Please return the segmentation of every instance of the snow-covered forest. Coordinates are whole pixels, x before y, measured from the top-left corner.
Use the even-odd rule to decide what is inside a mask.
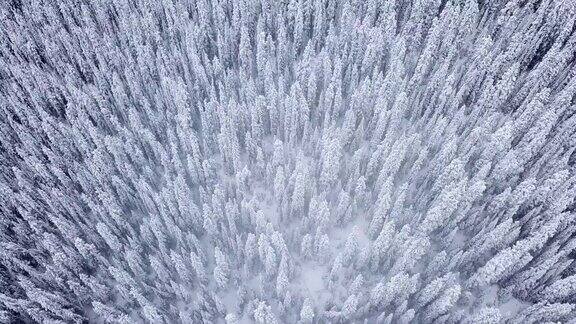
[[[569,0],[8,0],[0,1],[0,323],[16,323],[576,323],[576,2]]]

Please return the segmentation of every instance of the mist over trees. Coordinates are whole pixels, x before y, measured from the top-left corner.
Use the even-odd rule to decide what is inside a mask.
[[[555,0],[368,0],[109,0],[0,0],[0,323],[322,323],[576,323],[576,168],[576,2]]]

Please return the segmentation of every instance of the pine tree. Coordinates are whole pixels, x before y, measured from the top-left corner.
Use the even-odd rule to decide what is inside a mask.
[[[225,256],[217,246],[215,249],[215,259],[216,265],[214,269],[214,277],[219,288],[223,289],[227,286],[229,279],[230,271],[228,263]]]
[[[312,323],[312,322],[314,318],[314,310],[313,310],[311,302],[309,298],[306,298],[303,303],[302,308],[300,312],[300,321],[303,323]]]

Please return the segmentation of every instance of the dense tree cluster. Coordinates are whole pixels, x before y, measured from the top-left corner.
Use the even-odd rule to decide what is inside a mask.
[[[109,0],[0,0],[0,322],[95,323],[314,323],[363,321],[383,323],[531,323],[576,321],[576,204],[576,97],[576,2],[556,0],[339,0]]]

